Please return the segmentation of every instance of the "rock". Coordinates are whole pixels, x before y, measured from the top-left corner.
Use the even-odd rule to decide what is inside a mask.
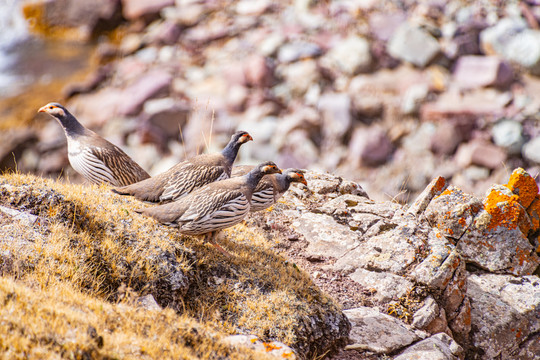
[[[341,72],[348,76],[352,76],[364,71],[368,70],[371,64],[371,58],[369,42],[364,38],[356,36],[351,36],[338,42],[320,61],[323,65]]]
[[[540,328],[540,319],[537,315],[540,311],[540,279],[536,276],[529,276],[517,277],[506,275],[484,274],[480,275],[470,274],[467,280],[467,295],[471,300],[472,307],[471,318],[474,328],[472,335],[473,346],[482,351],[482,356],[487,359],[500,358],[514,359],[516,353],[520,351],[521,344],[529,339],[530,335],[537,333]]]
[[[422,68],[428,65],[440,52],[440,46],[437,40],[428,33],[415,25],[408,23],[404,23],[396,29],[396,30],[389,41],[387,47],[388,53],[395,58],[411,63],[414,65]]]
[[[142,109],[145,102],[149,99],[162,95],[168,94],[170,86],[172,82],[172,76],[168,73],[162,70],[153,70],[139,78],[133,83],[124,89],[122,93],[122,102],[119,103],[116,112],[122,116],[130,116],[137,115]]]
[[[525,158],[526,159],[534,163],[539,164],[540,164],[540,136],[539,136],[532,139],[525,144],[522,149],[522,153]]]
[[[516,36],[510,40],[506,49],[506,58],[524,67],[535,75],[540,75],[540,30],[526,29]]]
[[[440,314],[440,309],[436,301],[429,295],[425,300],[424,305],[418,310],[414,313],[413,318],[411,325],[415,328],[420,329],[426,329]]]
[[[389,13],[385,12],[376,12],[371,14],[368,18],[370,29],[373,34],[377,39],[385,42],[389,40],[398,27],[407,20],[406,13],[397,11]]]
[[[475,197],[465,193],[458,188],[451,186],[443,192],[437,197],[431,200],[425,210],[424,215],[431,225],[439,230],[448,238],[459,240],[465,232],[470,227],[479,211],[483,208],[482,202]]]
[[[423,104],[420,111],[420,116],[423,121],[433,122],[446,121],[455,121],[460,124],[473,123],[479,118],[487,119],[485,121],[494,121],[499,119],[505,115],[505,107],[511,99],[510,95],[499,92],[493,89],[476,89],[463,94],[453,91],[448,91],[440,95],[436,101]]]
[[[235,11],[240,15],[259,16],[265,13],[265,11],[271,6],[271,2],[267,0],[263,0],[255,2],[248,0],[243,0],[236,3]]]
[[[519,17],[508,17],[500,20],[495,25],[484,30],[480,34],[481,49],[487,54],[492,55],[498,54],[506,58],[506,54],[508,46],[512,39],[526,29],[527,25],[525,20]]]
[[[273,71],[266,58],[262,56],[257,55],[253,55],[247,59],[244,66],[244,73],[247,85],[257,87],[261,87],[270,86],[273,81]]]
[[[477,165],[486,167],[490,169],[495,169],[502,165],[506,159],[506,153],[500,148],[488,142],[474,140],[468,143],[463,144],[459,147],[455,156],[455,160],[460,167],[466,167],[470,165]]]
[[[522,126],[519,122],[512,120],[503,120],[493,125],[492,130],[493,140],[496,145],[505,149],[509,155],[516,155],[520,154],[523,145],[525,141],[522,134],[523,130]]]
[[[427,207],[434,198],[439,196],[445,190],[448,185],[446,179],[442,177],[438,177],[434,179],[430,183],[415,200],[414,202],[406,212],[417,216],[425,211]]]
[[[506,186],[494,186],[489,191],[483,203],[484,207],[475,218],[473,223],[468,230],[461,238],[458,244],[458,248],[466,260],[492,272],[508,273],[518,275],[531,274],[540,264],[540,260],[534,251],[526,236],[532,225],[526,211],[518,202],[518,198]]]
[[[436,129],[430,140],[430,149],[437,154],[450,155],[454,153],[459,144],[465,140],[465,128],[472,128],[472,124],[466,125],[468,124],[462,125],[452,121],[443,121],[438,124]]]
[[[418,113],[421,104],[427,99],[429,92],[429,88],[427,84],[416,84],[409,87],[406,91],[403,97],[401,105],[401,110],[402,114],[407,115],[414,115]]]
[[[297,357],[293,349],[283,343],[276,341],[264,342],[254,335],[231,335],[222,339],[222,342],[235,348],[245,348],[252,349],[257,352],[262,354],[269,355],[282,359],[288,359],[295,360]]]
[[[162,99],[157,99],[149,100],[144,103],[143,110],[141,117],[141,125],[145,130],[154,133],[155,139],[157,143],[171,139],[178,139],[181,130],[187,122],[190,111],[189,105],[176,102],[173,98],[164,98]]]
[[[158,15],[161,10],[166,7],[175,5],[175,0],[157,0],[149,2],[144,0],[121,0],[122,4],[122,13],[124,17],[128,20],[136,20],[140,18],[144,18],[149,19]]]
[[[88,41],[95,37],[104,31],[109,31],[119,25],[122,20],[120,10],[120,0],[97,0],[90,3],[71,0],[55,0],[51,1],[46,1],[30,2],[25,5],[25,14],[28,20],[30,27],[37,32],[49,36]]]
[[[463,348],[450,337],[446,334],[442,333],[434,335],[415,344],[410,346],[394,358],[394,360],[453,360],[464,359],[464,353]]]
[[[385,314],[380,313],[376,309],[365,307],[360,307],[343,311],[351,323],[352,327],[351,332],[349,336],[352,344],[345,346],[349,350],[367,350],[379,354],[392,352],[402,348],[420,339],[418,335],[407,326],[397,319]]]
[[[141,297],[139,297],[136,301],[137,306],[146,310],[151,311],[161,311],[162,309],[151,294]]]
[[[321,75],[320,75],[317,64],[315,60],[305,60],[299,62],[293,63],[286,66],[281,72],[286,81],[288,86],[293,94],[302,95],[308,91],[311,86],[319,81]]]
[[[376,290],[372,299],[379,303],[385,304],[393,300],[397,300],[403,296],[415,286],[412,282],[401,276],[389,273],[369,271],[361,268],[358,268],[355,272],[349,275],[352,280],[360,284],[363,288],[370,289],[370,291]]]
[[[317,44],[308,42],[295,42],[291,43],[287,43],[281,46],[278,52],[278,60],[283,63],[289,63],[304,59],[312,58],[321,55],[322,51],[320,47]]]
[[[309,243],[305,253],[312,255],[339,258],[356,246],[357,246],[358,236],[355,232],[350,230],[335,222],[333,218],[324,214],[304,213],[295,219],[295,214],[289,211],[285,214],[294,219],[291,225],[297,232],[304,236]]]
[[[318,104],[318,108],[322,115],[323,120],[322,127],[324,148],[329,149],[337,145],[341,144],[344,137],[350,129],[352,124],[351,109],[351,99],[347,94],[337,93],[328,93],[321,96]]]
[[[387,221],[380,224],[374,225],[375,230],[370,229],[364,235],[366,240],[357,245],[337,260],[334,266],[336,269],[343,270],[353,269],[359,267],[373,271],[382,272],[389,272],[395,274],[401,274],[416,261],[416,255],[420,250],[423,245],[425,240],[421,234],[415,234],[414,224],[409,223],[393,224]],[[408,238],[408,242],[401,242],[402,237]],[[375,232],[378,228],[379,233]],[[381,232],[381,228],[385,230]]]
[[[364,128],[358,128],[353,131],[349,145],[349,160],[352,164],[372,166],[383,164],[390,158],[393,150],[393,146],[385,131],[377,125],[376,127]]]
[[[477,56],[472,55],[468,56],[463,56],[458,59],[454,73],[454,80],[456,84],[462,88],[471,88],[493,86],[503,88],[507,87],[513,79],[513,73],[510,66],[496,56]]]
[[[17,165],[16,160],[20,158],[24,150],[30,146],[36,139],[36,134],[31,129],[22,129],[2,130],[0,133],[0,172],[3,172],[9,169],[16,169]]]
[[[175,22],[166,20],[160,24],[156,28],[151,35],[151,39],[149,42],[158,44],[159,45],[171,45],[175,44],[178,40],[180,36],[181,32],[180,28]]]

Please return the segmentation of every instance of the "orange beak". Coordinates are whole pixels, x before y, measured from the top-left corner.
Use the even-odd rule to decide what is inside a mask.
[[[298,173],[296,173],[297,176],[301,183],[307,186],[308,185],[307,182],[302,174]]]
[[[253,139],[251,135],[249,134],[245,134],[247,135],[243,135],[247,138],[246,142],[249,141],[253,141]]]
[[[46,105],[42,107],[37,111],[40,112],[46,112],[47,108],[47,105]]]

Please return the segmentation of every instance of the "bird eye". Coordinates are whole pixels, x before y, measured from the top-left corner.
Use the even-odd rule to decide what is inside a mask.
[[[55,107],[51,106],[48,108],[52,110],[52,109]]]

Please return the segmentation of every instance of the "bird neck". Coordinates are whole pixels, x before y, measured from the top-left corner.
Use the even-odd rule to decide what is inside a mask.
[[[230,167],[233,164],[236,158],[241,144],[235,141],[230,141],[225,148],[221,152],[224,157],[228,160]]]
[[[63,128],[65,132],[67,137],[71,137],[72,138],[77,137],[83,135],[89,131],[72,115],[68,113],[66,116],[57,119]]]
[[[248,187],[249,186],[252,190],[256,188],[259,182],[265,174],[258,168],[255,168],[247,174],[246,173]]]
[[[283,174],[276,174],[276,179],[279,187],[279,191],[282,192],[284,192],[288,190],[290,186],[291,182],[290,178],[286,175],[288,174],[281,173]]]

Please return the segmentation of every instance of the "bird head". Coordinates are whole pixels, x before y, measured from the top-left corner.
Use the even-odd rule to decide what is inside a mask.
[[[303,173],[304,172],[298,169],[288,169],[287,172],[287,176],[290,180],[292,182],[296,182],[301,183],[307,186],[308,185]]]
[[[38,112],[43,112],[47,113],[52,116],[59,119],[64,118],[67,114],[67,110],[61,105],[57,103],[50,103],[38,109]]]
[[[232,137],[231,139],[240,144],[243,144],[249,141],[252,141],[253,139],[249,133],[245,131],[237,131]]]
[[[261,170],[261,173],[266,174],[264,175],[271,174],[279,173],[281,174],[282,172],[278,167],[276,164],[271,161],[269,161],[259,165]]]

